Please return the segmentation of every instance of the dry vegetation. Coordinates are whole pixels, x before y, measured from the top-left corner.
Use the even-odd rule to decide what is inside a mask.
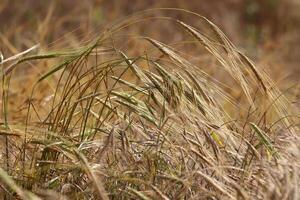
[[[17,44],[27,48],[21,53],[12,45],[19,32],[10,35],[8,31],[0,35],[2,41],[6,42],[4,54],[14,53],[11,57],[5,57],[1,65],[1,102],[2,106],[0,136],[0,198],[9,199],[208,199],[300,199],[300,173],[299,103],[299,77],[294,63],[287,63],[288,70],[295,72],[285,80],[274,83],[273,78],[238,49],[216,25],[201,15],[182,9],[157,9],[138,12],[99,29],[82,27],[76,33],[62,27],[65,19],[57,20],[56,29],[69,32],[51,45],[48,32],[55,31],[51,23],[56,8],[53,3],[48,10],[45,20],[39,23],[39,47],[31,39]],[[260,64],[272,63],[273,50]],[[282,78],[272,70],[272,76]],[[286,36],[277,41],[285,41],[287,33],[282,33]]]

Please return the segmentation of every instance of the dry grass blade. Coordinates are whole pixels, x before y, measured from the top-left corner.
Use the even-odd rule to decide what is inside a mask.
[[[212,186],[223,195],[224,195],[230,198],[230,199],[234,199],[234,197],[227,191],[223,188],[221,184],[207,175],[199,171],[195,172],[202,177],[212,185],[210,186]]]
[[[94,173],[92,169],[90,167],[87,160],[86,159],[81,153],[75,150],[75,152],[79,159],[82,164],[82,166],[85,171],[91,180],[94,184],[95,186],[100,199],[103,200],[109,200],[108,194],[107,193],[103,185]]]
[[[2,130],[0,132],[0,137],[1,135],[4,136],[14,136],[19,137],[22,135],[19,133],[14,132],[10,131]]]
[[[164,195],[162,191],[161,191],[156,187],[152,185],[150,185],[150,186],[160,198],[160,199],[165,200],[169,200],[169,198],[165,195]]]
[[[40,198],[35,195],[34,194],[19,187],[11,177],[1,168],[0,169],[0,179],[2,183],[6,185],[22,199],[25,200],[40,200]]]
[[[137,197],[142,200],[150,200],[152,199],[148,197],[140,191],[137,190],[129,187],[127,189],[130,193],[134,194],[135,197]]]
[[[13,56],[6,59],[3,59],[2,57],[0,64],[3,64],[10,61],[15,60],[21,57],[22,56],[23,56],[32,51],[38,48],[39,47],[38,43],[37,45],[35,45],[28,49],[24,51]],[[3,58],[2,54],[1,55]]]

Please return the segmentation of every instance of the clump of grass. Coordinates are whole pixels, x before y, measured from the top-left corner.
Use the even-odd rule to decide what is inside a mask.
[[[203,23],[204,33],[187,23],[172,18],[152,16],[155,11],[145,11],[129,17],[113,25],[88,45],[74,51],[49,53],[24,57],[4,70],[1,80],[7,80],[12,70],[26,62],[42,59],[56,59],[58,64],[36,81],[29,99],[25,124],[11,124],[7,121],[1,132],[10,139],[11,152],[6,153],[11,156],[7,171],[0,170],[6,198],[11,199],[18,197],[26,199],[25,195],[53,198],[53,192],[62,198],[79,199],[252,199],[297,199],[299,182],[299,146],[298,129],[291,117],[292,111],[288,109],[289,103],[272,82],[267,74],[257,69],[253,62],[238,50],[218,27],[204,17],[182,10],[176,11],[196,15]],[[233,98],[226,90],[224,85],[188,59],[174,47],[151,38],[142,36],[134,39],[149,46],[137,55],[132,56],[117,45],[114,38],[123,37],[117,34],[128,27],[150,19],[166,20],[173,23],[188,34],[197,48],[204,48],[223,68],[236,84],[233,89],[242,91],[240,99]],[[56,76],[58,79],[54,91],[49,93],[50,100],[46,107],[34,100],[41,83]],[[17,138],[11,137],[18,131]],[[238,110],[238,116],[232,110]],[[9,84],[4,82],[5,87]]]

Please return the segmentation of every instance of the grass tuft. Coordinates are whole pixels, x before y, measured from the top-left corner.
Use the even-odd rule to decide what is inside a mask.
[[[6,61],[1,73],[3,96],[3,120],[0,135],[6,137],[6,160],[1,156],[0,185],[7,199],[19,198],[24,199],[54,198],[85,199],[266,199],[296,199],[299,195],[299,142],[297,120],[289,116],[296,116],[287,99],[266,73],[262,71],[248,58],[235,47],[221,30],[206,18],[196,15],[203,24],[201,29],[182,21],[165,16],[157,16],[155,10],[148,10],[129,17],[114,24],[93,41],[73,51],[52,52],[34,55],[18,55],[17,60],[13,59]],[[13,72],[29,62],[36,66],[40,62],[49,62],[53,67],[36,79],[30,96],[26,102],[27,112],[20,121],[12,121],[9,117],[8,96],[10,79]],[[126,32],[126,28],[155,19],[170,23],[188,34],[182,43],[189,41],[194,46],[183,50],[173,44],[167,44],[147,36],[132,37],[122,35],[122,31]],[[215,62],[207,62],[205,67],[189,58],[194,52],[201,61],[206,55]],[[206,70],[210,67],[219,66],[225,78],[215,77]],[[126,48],[133,48],[125,40],[132,40],[145,48],[134,53]],[[195,17],[194,13],[177,9],[161,9],[170,12],[181,12]],[[229,79],[234,83],[229,87],[225,85]],[[234,96],[232,91],[241,95]],[[46,95],[41,98],[41,92]]]

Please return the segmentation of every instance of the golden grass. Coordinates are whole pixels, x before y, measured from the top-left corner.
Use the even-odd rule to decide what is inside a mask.
[[[178,9],[164,9],[168,11],[181,12],[198,17],[202,23],[201,30],[182,21],[165,16],[156,16],[153,10],[138,13],[116,23],[102,32],[98,38],[76,50],[52,52],[34,55],[20,55],[16,61],[12,59],[3,65],[1,74],[2,86],[3,124],[1,128],[1,134],[6,140],[0,169],[1,187],[7,199],[67,198],[72,199],[299,199],[299,193],[299,117],[287,98],[277,87],[266,73],[258,69],[253,62],[237,49],[217,26],[205,18],[194,13]],[[33,64],[48,61],[55,64],[49,71],[37,78],[27,103],[25,120],[10,121],[8,102],[12,72],[29,62]],[[155,19],[172,24],[187,34],[187,39],[194,47],[183,52],[173,46],[145,36],[133,37],[118,34],[128,27],[150,22]],[[232,79],[231,90],[239,91],[241,95],[237,98],[232,96],[222,79],[218,80],[210,75],[201,67],[184,56],[198,50],[207,52],[196,56],[207,55],[218,63],[227,79]],[[146,48],[138,50],[133,56],[123,48],[127,40],[133,40]],[[41,91],[47,94],[41,98]]]

